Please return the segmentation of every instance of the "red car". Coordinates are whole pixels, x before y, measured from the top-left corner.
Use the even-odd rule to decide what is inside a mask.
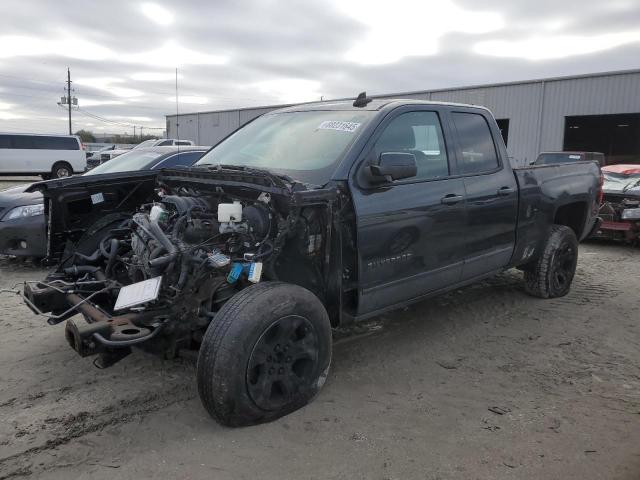
[[[621,164],[602,167],[602,172],[604,179],[603,189],[604,199],[600,209],[599,216],[602,220],[602,224],[595,234],[595,238],[605,238],[625,241],[636,244],[640,239],[640,165],[629,165]]]

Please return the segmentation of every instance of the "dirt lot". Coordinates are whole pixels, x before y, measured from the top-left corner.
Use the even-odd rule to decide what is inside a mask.
[[[545,302],[523,294],[520,272],[508,272],[492,280],[417,305],[346,332],[337,332],[331,377],[315,403],[275,423],[250,428],[225,430],[210,420],[197,398],[194,364],[189,360],[165,361],[137,352],[109,370],[98,370],[66,346],[62,325],[52,327],[30,313],[17,296],[0,297],[0,479],[24,476],[57,479],[93,478],[126,479],[134,478],[297,479],[326,478],[353,479],[640,479],[640,278],[640,251],[616,245],[588,244],[581,249],[579,270],[570,296]],[[23,280],[40,278],[45,271],[31,264],[0,258],[0,288],[7,288]]]

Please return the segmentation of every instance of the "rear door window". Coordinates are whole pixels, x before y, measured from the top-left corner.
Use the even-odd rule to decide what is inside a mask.
[[[499,166],[498,156],[490,129],[485,117],[479,114],[470,113],[454,112],[452,116],[458,139],[459,155],[462,161],[462,174],[477,174],[489,172],[496,170]]]
[[[0,149],[7,149],[11,148],[11,137],[8,135],[0,135]]]

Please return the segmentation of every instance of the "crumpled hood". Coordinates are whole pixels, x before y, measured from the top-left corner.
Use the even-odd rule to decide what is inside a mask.
[[[637,187],[630,188],[625,191],[624,192],[622,187],[618,188],[610,188],[612,187],[604,188],[603,190],[606,195],[610,195],[623,196],[638,199],[640,198],[640,186],[635,186]],[[617,185],[613,186],[617,187]]]

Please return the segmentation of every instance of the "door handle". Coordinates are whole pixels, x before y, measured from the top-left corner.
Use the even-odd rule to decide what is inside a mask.
[[[464,198],[462,195],[450,194],[447,195],[441,198],[441,203],[447,205],[453,205],[463,200]]]
[[[501,196],[507,196],[515,192],[515,189],[512,187],[504,186],[499,189],[497,193]]]

